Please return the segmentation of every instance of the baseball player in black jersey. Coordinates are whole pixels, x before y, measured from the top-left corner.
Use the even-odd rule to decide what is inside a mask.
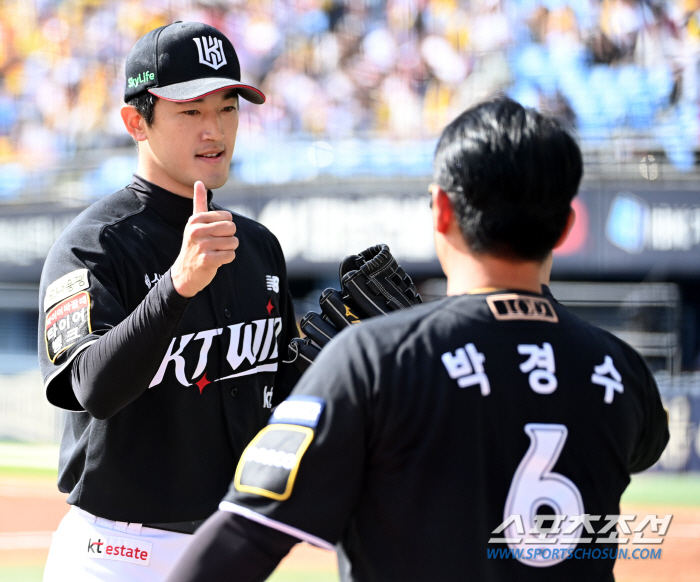
[[[241,82],[239,64],[233,46],[218,30],[203,24],[179,22],[151,31],[138,41],[127,58],[124,124],[138,145],[138,169],[129,185],[89,207],[62,233],[46,260],[41,283],[40,361],[49,402],[68,411],[61,447],[58,485],[73,506],[55,534],[43,580],[161,580],[200,523],[215,511],[229,484],[241,452],[268,420],[274,402],[287,396],[297,378],[294,369],[281,363],[281,355],[297,332],[283,254],[278,241],[265,227],[243,216],[233,215],[212,202],[212,190],[226,183],[238,125],[238,96],[260,105],[265,99],[260,91]]]
[[[333,339],[244,453],[221,509],[202,527],[167,581],[262,581],[298,540],[337,550],[342,581],[612,581],[616,534],[604,517],[619,515],[619,500],[633,473],[645,470],[658,459],[668,439],[667,420],[654,379],[639,354],[619,339],[575,317],[541,290],[542,277],[553,248],[565,238],[574,218],[570,204],[582,176],[582,158],[575,140],[555,121],[502,97],[467,110],[445,129],[436,149],[431,199],[436,251],[448,281],[446,298],[352,326]],[[596,549],[609,559],[577,559],[579,547]],[[488,557],[492,547],[512,550],[508,557]]]

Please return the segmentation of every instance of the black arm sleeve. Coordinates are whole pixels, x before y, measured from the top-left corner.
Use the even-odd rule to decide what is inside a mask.
[[[165,353],[181,318],[191,300],[179,295],[173,285],[169,270],[130,315],[76,356],[71,365],[71,385],[78,401],[94,418],[103,419],[111,417],[143,393],[156,373],[160,360],[152,355]]]
[[[639,473],[649,468],[658,461],[669,440],[668,415],[663,406],[655,379],[641,357],[637,354],[640,363],[639,369],[643,371],[646,382],[643,386],[644,390],[642,397],[644,418],[641,436],[634,450],[629,469],[630,473]]]
[[[282,559],[299,540],[281,532],[257,523],[239,515],[223,511],[217,511],[197,532],[187,549],[172,569],[165,582],[192,582],[196,581],[217,582],[229,581],[244,582],[261,582],[267,579]]]

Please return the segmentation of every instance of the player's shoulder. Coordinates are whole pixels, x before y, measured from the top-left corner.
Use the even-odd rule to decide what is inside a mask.
[[[77,215],[66,227],[57,239],[49,254],[49,258],[65,248],[78,248],[99,251],[101,247],[101,237],[104,230],[116,225],[132,216],[139,214],[145,207],[128,188],[124,188],[93,203]]]
[[[89,279],[86,271],[95,273],[95,265],[104,263],[103,258],[108,256],[111,261],[127,255],[113,245],[106,244],[104,234],[110,228],[123,222],[132,216],[139,214],[145,208],[131,191],[124,189],[99,200],[82,211],[62,232],[52,246],[48,253],[42,269],[40,284],[40,293],[42,298],[50,288],[60,286],[67,282],[72,284],[81,280],[86,283]],[[122,233],[116,238],[124,248],[134,248],[126,234]]]
[[[256,241],[255,242],[259,249],[263,245],[269,245],[269,248],[276,253],[281,253],[281,246],[276,236],[264,225],[256,220],[239,213],[235,212],[224,206],[212,202],[211,207],[215,210],[223,210],[231,212],[236,228],[237,236],[244,236]]]
[[[144,206],[129,188],[126,187],[122,189],[104,197],[87,207],[76,219],[91,220],[105,224],[115,223],[143,210]]]
[[[592,345],[603,346],[616,346],[621,350],[639,355],[635,349],[619,337],[609,331],[595,325],[585,320],[570,310],[565,306],[554,300],[552,303],[560,322],[581,337],[585,341]]]
[[[209,206],[214,210],[221,210],[230,212],[236,225],[237,230],[244,229],[251,232],[256,232],[264,236],[273,236],[270,230],[262,224],[254,219],[232,210],[223,205],[221,205],[213,201]]]
[[[380,333],[394,327],[404,333],[411,329],[416,325],[424,324],[438,317],[442,316],[444,312],[455,299],[451,297],[445,297],[426,303],[415,305],[409,308],[389,313],[387,316],[371,318],[364,321],[362,325],[358,326],[368,333]]]
[[[78,236],[83,240],[90,234],[98,234],[102,229],[118,223],[129,217],[141,212],[145,207],[128,188],[124,188],[95,202],[83,210],[65,229],[61,237],[69,237]]]
[[[613,359],[620,372],[625,371],[629,376],[639,379],[645,378],[653,385],[653,377],[643,356],[633,347],[624,340],[611,332],[595,325],[583,319],[571,311],[565,306],[554,300],[553,302],[560,325],[565,331],[562,336],[573,348],[578,355],[583,358],[597,358],[599,365],[609,357]]]
[[[438,330],[449,322],[451,317],[446,310],[455,298],[447,297],[391,313],[385,316],[370,318],[340,334],[337,338],[345,344],[348,350],[352,351],[354,347],[363,351],[369,350],[376,353],[389,352],[395,351],[403,344],[419,341],[425,341]],[[335,340],[328,345],[333,346]]]
[[[242,229],[248,232],[256,233],[261,236],[275,238],[273,233],[264,225],[256,220],[217,203],[213,202],[210,205],[213,210],[224,210],[230,212],[238,230]]]
[[[589,346],[596,351],[604,348],[637,361],[642,358],[631,346],[613,334],[580,318],[550,296],[514,291],[484,294],[467,294],[450,296],[381,317],[372,318],[357,326],[345,341],[355,341],[358,346],[372,345],[373,349],[382,348],[389,350],[411,343],[424,343],[448,338],[456,334],[462,335],[468,328],[483,338],[491,338],[495,340],[517,330],[527,329],[550,333],[582,346]]]

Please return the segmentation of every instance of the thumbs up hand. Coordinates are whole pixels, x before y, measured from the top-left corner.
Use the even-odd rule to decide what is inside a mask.
[[[231,213],[227,211],[209,211],[207,207],[207,192],[202,182],[198,181],[194,183],[193,212],[185,229],[181,250],[171,269],[171,277],[176,290],[182,297],[192,297],[210,283],[220,266],[233,261],[239,242],[235,235],[236,226],[233,222]]]
[[[207,193],[206,189],[201,181],[197,181],[194,185],[193,204],[193,215],[204,213],[208,212],[208,208]]]

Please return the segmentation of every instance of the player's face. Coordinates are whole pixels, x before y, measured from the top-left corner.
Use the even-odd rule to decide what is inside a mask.
[[[194,181],[201,180],[208,189],[220,188],[228,179],[231,159],[234,149],[239,119],[238,102],[234,91],[220,91],[194,101],[180,103],[159,99],[155,102],[153,125],[146,128],[147,144],[144,155],[151,181],[175,193],[192,198]]]

